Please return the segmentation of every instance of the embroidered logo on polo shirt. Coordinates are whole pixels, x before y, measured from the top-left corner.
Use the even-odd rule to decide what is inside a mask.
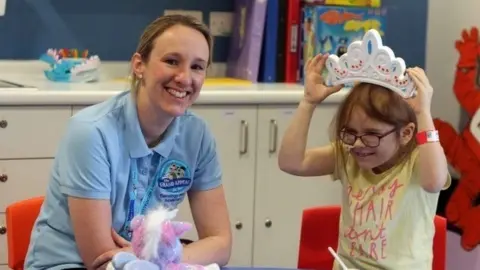
[[[163,163],[160,172],[160,178],[157,184],[158,191],[157,195],[160,201],[167,207],[177,207],[178,204],[182,202],[186,193],[192,185],[192,179],[189,167],[182,161],[170,159]]]

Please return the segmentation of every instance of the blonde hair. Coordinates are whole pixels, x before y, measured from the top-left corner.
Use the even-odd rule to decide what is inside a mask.
[[[367,83],[360,83],[355,85],[348,95],[340,105],[335,118],[332,122],[331,136],[334,140],[335,150],[346,173],[347,158],[341,138],[342,131],[350,120],[353,110],[356,108],[362,109],[369,118],[394,126],[396,135],[399,137],[401,128],[410,123],[415,123],[414,135],[417,133],[417,122],[416,115],[412,108],[401,96],[386,88],[378,85]],[[401,150],[399,162],[403,162],[416,148],[416,141],[412,138]]]
[[[192,16],[175,14],[176,15],[167,15],[159,17],[148,25],[145,29],[140,38],[136,51],[141,57],[143,62],[147,63],[149,61],[150,55],[154,47],[156,38],[161,35],[170,28],[177,25],[180,25],[188,27],[198,31],[206,38],[210,53],[208,61],[208,67],[212,61],[213,37],[208,27],[202,22]],[[137,91],[138,85],[140,80],[133,71],[131,77],[131,85],[130,87],[131,91]]]

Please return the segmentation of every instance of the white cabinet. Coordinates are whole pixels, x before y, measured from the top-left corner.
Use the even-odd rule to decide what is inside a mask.
[[[297,107],[293,106],[232,106],[228,108],[217,106],[194,106],[193,111],[206,120],[216,139],[224,173],[224,185],[232,223],[233,241],[233,252],[229,265],[235,266],[278,267],[296,267],[297,263],[301,218],[302,210],[311,206],[340,203],[341,188],[338,182],[331,181],[330,177],[301,178],[285,174],[278,169],[277,160],[278,149],[283,135]],[[314,115],[308,141],[309,147],[325,145],[329,142],[329,126],[336,110],[336,106],[322,105],[317,108]],[[188,202],[184,201],[180,209],[179,219],[192,222]],[[199,239],[194,231],[185,237],[194,240]],[[247,136],[248,142],[243,141]]]
[[[223,180],[227,203],[229,210],[232,228],[233,244],[232,255],[229,265],[236,266],[251,266],[252,262],[251,256],[253,232],[254,189],[255,177],[255,157],[257,126],[257,111],[256,106],[231,106],[227,108],[218,106],[194,106],[192,111],[201,117],[205,120],[216,139],[217,147],[223,172]],[[185,201],[180,208],[178,219],[188,220],[192,222],[188,201]],[[198,239],[196,232],[192,232],[186,235],[186,238],[194,240]]]
[[[45,195],[50,177],[50,173],[54,159],[22,159],[20,160],[0,160],[0,212],[4,212],[8,204],[10,204],[23,199]]]
[[[58,145],[71,115],[71,106],[65,106],[2,106],[0,110],[0,227],[6,226],[4,213],[7,205],[17,201],[45,194],[54,157],[57,151]],[[8,227],[5,234],[0,230],[0,270],[7,262],[7,254],[6,237],[8,233]]]
[[[257,267],[268,267],[274,266],[295,268],[297,264],[302,209],[309,207],[328,204],[340,204],[341,188],[338,182],[332,182],[329,176],[322,177],[302,178],[288,175],[278,169],[277,156],[282,137],[295,111],[296,106],[260,106],[258,113],[258,133],[255,196],[255,219],[253,254],[253,265]],[[322,105],[317,108],[311,123],[308,143],[309,147],[325,145],[329,142],[328,128],[336,109],[336,106]]]

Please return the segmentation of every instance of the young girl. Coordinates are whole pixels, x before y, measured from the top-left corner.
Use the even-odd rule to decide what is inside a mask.
[[[435,230],[434,223],[439,192],[451,184],[444,152],[437,139],[422,140],[421,137],[435,132],[430,110],[430,104],[433,90],[423,70],[419,68],[408,69],[408,73],[416,85],[417,93],[415,97],[407,100],[391,90],[375,84],[361,83],[356,84],[340,106],[333,126],[335,139],[332,144],[317,148],[305,150],[310,120],[316,106],[331,94],[340,90],[343,86],[325,87],[321,74],[324,67],[327,55],[319,55],[307,62],[306,73],[305,94],[283,138],[278,160],[280,168],[289,174],[301,176],[311,176],[332,175],[334,179],[340,180],[343,186],[343,193],[338,250],[338,254],[348,267],[358,269],[399,269],[432,270],[432,247]],[[340,269],[336,262],[333,269]]]

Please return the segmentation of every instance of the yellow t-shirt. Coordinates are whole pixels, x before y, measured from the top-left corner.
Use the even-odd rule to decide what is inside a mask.
[[[435,231],[434,222],[439,194],[426,192],[420,185],[417,162],[418,148],[405,161],[381,174],[375,174],[368,170],[364,170],[358,167],[353,157],[347,154],[346,171],[344,170],[340,158],[333,177],[340,180],[343,186],[342,203],[342,211],[340,221],[338,254],[349,268],[364,270],[383,269],[404,270],[408,269],[423,270],[432,270],[432,251],[433,239]],[[341,270],[340,266],[335,261],[334,270]],[[449,175],[445,189],[449,187],[451,179]]]

